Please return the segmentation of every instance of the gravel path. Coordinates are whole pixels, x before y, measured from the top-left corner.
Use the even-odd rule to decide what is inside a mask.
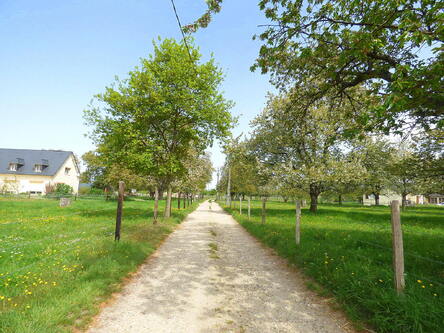
[[[134,279],[128,283],[112,304],[104,308],[87,332],[96,333],[129,332],[133,333],[228,332],[257,332],[327,333],[351,332],[349,324],[340,314],[331,310],[324,301],[306,289],[304,282],[299,274],[271,251],[263,246],[251,236],[229,215],[224,212],[217,204],[212,203],[212,210],[206,202],[199,206],[163,244],[149,260],[142,266]]]

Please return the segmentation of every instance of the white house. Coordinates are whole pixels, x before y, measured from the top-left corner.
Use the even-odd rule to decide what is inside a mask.
[[[75,194],[78,192],[80,176],[80,172],[79,167],[73,153],[69,151],[51,150],[4,149],[0,147],[0,192],[41,194],[45,194],[53,187],[59,183],[67,184],[73,188]]]

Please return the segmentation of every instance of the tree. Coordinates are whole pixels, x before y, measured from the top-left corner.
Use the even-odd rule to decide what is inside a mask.
[[[274,97],[270,96],[267,106],[261,115],[253,121],[254,130],[252,139],[255,153],[262,163],[269,166],[273,169],[272,173],[276,175],[292,186],[303,190],[309,193],[311,199],[310,210],[316,212],[319,195],[330,187],[337,178],[344,174],[353,174],[352,170],[355,164],[342,158],[341,147],[346,144],[342,136],[343,129],[347,127],[350,120],[348,116],[348,105],[344,104],[340,105],[329,104],[328,100],[303,110],[297,106],[303,98],[296,89],[289,94]]]
[[[147,59],[141,59],[141,65],[129,73],[129,77],[123,80],[119,79],[103,93],[96,96],[97,105],[92,105],[85,113],[86,120],[93,128],[91,136],[111,161],[123,162],[138,175],[154,178],[157,183],[164,182],[167,187],[167,202],[164,215],[169,218],[172,192],[171,185],[173,181],[185,175],[186,171],[185,161],[190,147],[202,152],[214,139],[226,137],[233,121],[229,110],[233,103],[226,100],[218,90],[222,81],[222,72],[215,64],[213,58],[206,62],[201,62],[201,55],[190,39],[187,46],[184,41],[179,43],[172,39],[166,39],[158,44],[154,43],[154,54]]]
[[[191,149],[185,164],[187,171],[186,175],[180,179],[174,184],[174,188],[181,194],[192,195],[203,192],[205,189],[207,184],[211,181],[213,169],[209,153],[202,154],[195,150]]]
[[[366,1],[346,0],[259,0],[259,6],[271,22],[259,37],[264,43],[253,69],[259,68],[264,72],[272,72],[272,81],[278,86],[290,85],[299,87],[315,80],[322,83],[309,93],[311,104],[327,95],[335,95],[339,98],[351,98],[350,89],[358,85],[364,84],[376,95],[381,96],[383,102],[374,108],[370,118],[366,115],[361,119],[370,127],[383,128],[386,132],[408,126],[420,125],[427,129],[433,125],[444,126],[443,109],[444,100],[442,74],[444,70],[444,22],[442,18],[443,2],[431,0],[370,0]],[[196,21],[191,30],[207,26],[212,13],[220,11],[222,1],[209,1],[209,10],[204,19],[205,24]]]
[[[375,139],[368,137],[367,139],[358,142],[357,141],[352,154],[361,160],[365,170],[365,174],[363,183],[364,187],[363,189],[365,193],[374,195],[375,205],[379,205],[379,200],[380,196],[384,191],[388,190],[392,181],[391,168],[393,161],[393,156],[394,150],[390,143],[381,138],[375,138]]]
[[[444,193],[444,130],[436,128],[428,131],[417,134],[413,139],[413,149],[415,158],[418,160],[419,165],[418,180],[421,193],[425,194],[440,193]]]
[[[227,188],[228,178],[228,170],[230,170],[230,194],[237,194],[242,196],[247,195],[260,194],[260,186],[265,182],[261,177],[261,172],[260,172],[256,157],[251,153],[248,140],[240,141],[240,136],[229,141],[224,148],[224,151],[227,157],[223,169],[222,177],[217,185],[220,190],[222,191]]]
[[[415,192],[419,190],[418,182],[420,171],[420,162],[413,152],[404,145],[401,145],[394,153],[389,169],[391,176],[391,186],[395,192],[401,194],[402,198],[402,207],[405,207],[407,203],[407,195]]]
[[[113,163],[109,163],[104,155],[100,153],[100,147],[95,151],[89,151],[82,155],[82,160],[86,167],[85,171],[81,175],[81,182],[91,183],[94,188],[107,189],[115,189],[117,186],[119,181],[124,181],[127,188],[131,188],[141,190],[147,190],[152,191],[155,185],[153,179],[149,177],[144,177],[135,173],[134,171],[126,167],[122,164]]]

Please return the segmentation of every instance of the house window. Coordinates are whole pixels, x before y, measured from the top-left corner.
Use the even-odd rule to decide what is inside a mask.
[[[43,166],[39,164],[35,164],[34,167],[34,172],[42,172],[43,167],[41,167]]]
[[[10,163],[9,166],[8,170],[11,171],[17,171],[17,163]]]
[[[69,175],[71,168],[66,167],[65,170],[65,175]]]

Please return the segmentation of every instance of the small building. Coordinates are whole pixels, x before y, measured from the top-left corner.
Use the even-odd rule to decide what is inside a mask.
[[[444,196],[443,194],[439,194],[435,193],[427,196],[428,202],[431,204],[444,205]]]
[[[78,192],[80,176],[80,172],[78,164],[73,152],[56,150],[39,150],[17,149],[10,149],[0,148],[0,192],[15,193],[45,194],[49,192],[59,183],[67,184],[73,188],[75,194]]]
[[[411,205],[434,204],[440,204],[444,203],[444,195],[437,194],[425,195],[412,194],[408,194],[406,198],[407,202],[407,205]],[[390,205],[392,201],[397,200],[401,203],[402,201],[402,196],[395,193],[391,192],[389,193],[385,193],[380,195],[379,200],[379,205]],[[375,205],[375,200],[373,194],[364,194],[363,197],[363,204],[367,206]]]

